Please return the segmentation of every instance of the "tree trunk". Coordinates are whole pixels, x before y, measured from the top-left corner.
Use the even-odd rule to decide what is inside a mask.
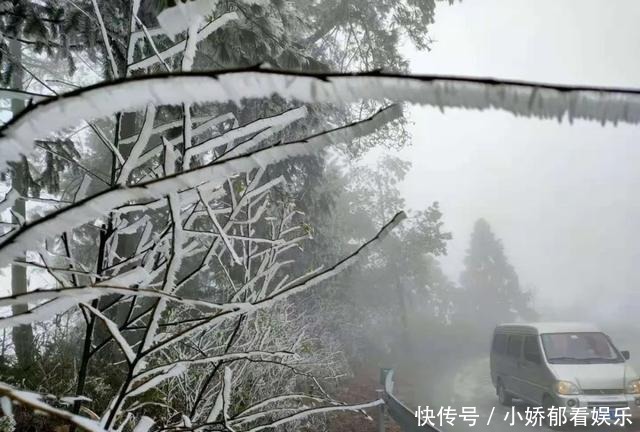
[[[29,369],[33,362],[35,353],[33,329],[30,325],[26,324],[13,327],[12,337],[19,368],[23,370]],[[11,87],[22,91],[23,71],[19,65],[22,59],[21,43],[11,38],[9,42],[11,55],[14,62],[14,69],[11,79]],[[22,266],[11,265],[11,289],[13,295],[20,294],[27,292],[27,281],[26,268]],[[26,195],[26,160],[15,164],[12,186],[20,195]],[[14,214],[13,221],[17,222],[26,216],[26,209],[25,200],[17,199],[12,209]],[[14,98],[11,103],[12,113],[16,114],[24,109],[24,102]],[[14,315],[23,313],[29,308],[25,305],[16,305],[11,307]],[[24,259],[23,255],[20,259]]]

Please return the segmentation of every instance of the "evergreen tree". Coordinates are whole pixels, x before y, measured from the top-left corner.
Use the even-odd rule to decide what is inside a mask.
[[[535,318],[531,305],[531,295],[521,287],[515,270],[506,257],[502,243],[493,233],[489,224],[486,220],[480,219],[475,222],[469,249],[464,261],[465,268],[460,277],[460,282],[464,292],[464,305],[461,311],[464,315],[463,319],[474,322],[478,326],[484,328],[490,327],[500,322]]]
[[[44,90],[53,90],[25,64],[32,58],[45,54],[56,61],[65,61],[68,66],[68,73],[73,74],[75,67],[72,51],[81,49],[89,53],[93,53],[94,38],[89,35],[87,22],[88,18],[76,8],[63,8],[53,1],[35,2],[26,0],[0,1],[0,84],[20,92],[26,90],[24,83],[28,80],[35,80]],[[19,162],[10,164],[9,174],[12,187],[22,197],[39,197],[42,192],[56,194],[60,192],[64,176],[70,167],[69,161],[77,154],[71,143],[64,140],[40,141],[40,147],[44,150],[42,157],[37,161],[24,159]],[[21,325],[12,330],[18,366],[26,378],[33,376],[28,371],[33,366],[35,351],[33,330],[30,325]],[[25,267],[13,265],[11,269],[11,294],[20,294],[27,291],[27,272]],[[12,208],[13,222],[19,224],[24,222],[28,217],[24,200],[19,199]],[[16,98],[11,101],[11,110],[14,116],[25,108],[24,101]],[[24,306],[13,306],[13,313],[22,313]],[[56,151],[48,151],[53,147]]]
[[[349,355],[356,359],[370,357],[371,353],[383,346],[392,347],[394,351],[407,353],[410,345],[409,328],[415,326],[413,320],[416,316],[435,317],[444,323],[448,302],[448,289],[435,257],[446,254],[446,245],[452,235],[444,229],[438,202],[434,202],[424,210],[410,211],[408,218],[385,242],[378,251],[347,274],[337,279],[333,297],[322,302],[333,301],[329,314],[323,310],[323,316],[330,316],[337,333],[344,334],[344,343],[351,345]],[[358,164],[342,171],[334,166],[330,177],[335,181],[326,188],[341,191],[331,215],[319,228],[333,243],[338,254],[349,250],[349,245],[369,236],[383,220],[406,206],[398,188],[412,164],[393,156],[385,156],[372,166]]]

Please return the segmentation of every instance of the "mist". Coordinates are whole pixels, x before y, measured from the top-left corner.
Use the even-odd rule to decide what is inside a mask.
[[[414,165],[400,189],[412,209],[434,200],[441,202],[447,228],[454,234],[446,256],[441,259],[445,272],[454,280],[458,278],[474,221],[481,216],[491,222],[524,286],[534,290],[536,307],[544,318],[587,319],[601,322],[626,318],[640,311],[640,273],[636,270],[640,254],[639,205],[635,197],[640,187],[638,129],[628,125],[600,125],[593,123],[518,118],[508,113],[449,110],[443,113],[435,109],[411,107],[412,145],[398,153]],[[591,84],[634,87],[639,84],[640,62],[634,54],[640,46],[639,5],[631,1],[617,3],[615,8],[602,8],[602,2],[537,2],[515,1],[507,10],[497,1],[478,3],[471,2],[439,7],[431,35],[436,42],[429,53],[407,48],[412,72],[488,76],[572,84]]]
[[[79,0],[72,2],[18,0],[0,5],[0,327],[0,430],[134,432],[222,430],[244,432],[267,430],[450,432],[470,429],[463,423],[422,424],[420,406],[435,410],[472,408],[479,418],[478,431],[507,431],[509,415],[531,416],[531,409],[590,408],[592,417],[623,422],[627,414],[640,424],[640,271],[640,169],[640,26],[640,3],[634,0],[395,1],[391,0],[231,1]]]
[[[414,107],[409,107],[412,145],[399,151],[375,149],[365,158],[364,164],[372,164],[384,155],[394,155],[412,163],[399,189],[410,208],[420,209],[437,200],[443,212],[444,229],[453,233],[445,255],[437,258],[449,279],[459,286],[476,219],[485,218],[504,248],[505,255],[517,273],[521,287],[531,293],[537,321],[578,321],[595,323],[608,333],[619,348],[632,351],[631,364],[639,366],[640,345],[636,336],[640,328],[635,317],[640,315],[640,275],[638,264],[640,256],[640,207],[637,197],[640,186],[640,133],[635,126],[520,118],[508,113]],[[507,9],[500,1],[456,3],[452,6],[439,5],[431,35],[435,42],[430,53],[405,46],[412,73],[494,77],[571,84],[635,87],[640,84],[640,61],[634,54],[640,47],[640,4],[628,0],[611,8],[598,1],[572,2],[512,2]],[[441,336],[465,341],[482,338],[473,350],[439,346],[428,329],[418,326],[415,343],[424,345],[420,359],[446,358],[457,365],[449,367],[438,364],[445,378],[427,377],[417,396],[437,406],[452,402],[482,405],[496,397],[486,374],[489,366],[485,348],[489,336],[467,331],[469,336]],[[453,327],[477,324],[458,318]],[[484,312],[490,315],[497,309],[489,306]]]

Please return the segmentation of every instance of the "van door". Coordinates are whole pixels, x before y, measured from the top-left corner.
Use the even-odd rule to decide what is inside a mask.
[[[540,343],[539,336],[535,335],[529,335],[525,337],[523,347],[523,356],[521,364],[520,373],[521,378],[520,383],[520,388],[522,397],[535,404],[541,404],[544,391],[544,368]]]
[[[519,397],[521,393],[520,382],[520,367],[522,351],[523,335],[510,334],[508,339],[507,346],[507,354],[504,367],[505,373],[505,387],[507,391],[515,396]]]
[[[497,386],[498,377],[504,375],[504,370],[503,372],[507,347],[507,334],[495,332],[492,343],[492,347],[490,355],[490,369],[492,382],[494,386]]]

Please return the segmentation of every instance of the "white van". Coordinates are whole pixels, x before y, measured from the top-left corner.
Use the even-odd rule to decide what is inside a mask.
[[[630,407],[631,417],[640,418],[640,379],[627,362],[629,351],[620,351],[614,346],[609,337],[593,325],[582,323],[528,323],[524,324],[506,324],[496,327],[493,337],[490,360],[491,377],[500,402],[509,405],[514,397],[536,406],[548,408],[552,406],[575,407],[609,407],[612,411],[617,407]]]

